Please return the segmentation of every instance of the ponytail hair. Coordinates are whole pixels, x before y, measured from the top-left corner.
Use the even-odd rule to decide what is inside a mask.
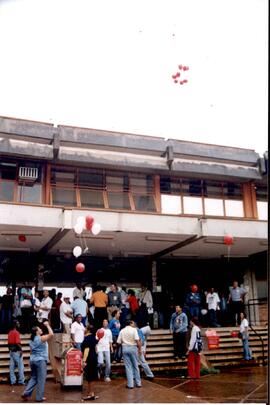
[[[31,330],[31,334],[30,339],[33,341],[36,335],[37,329],[38,331],[38,326],[34,326]]]

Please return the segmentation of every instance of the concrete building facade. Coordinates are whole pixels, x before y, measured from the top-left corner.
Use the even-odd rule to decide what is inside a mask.
[[[157,305],[168,305],[169,301],[180,301],[191,283],[197,283],[202,290],[214,285],[219,290],[227,290],[235,278],[248,289],[246,302],[253,303],[267,295],[266,283],[267,249],[268,244],[267,215],[268,211],[267,188],[268,155],[260,156],[252,150],[145,136],[50,124],[4,117],[0,117],[0,224],[1,284],[27,279],[33,279],[38,263],[43,262],[50,271],[47,281],[53,284],[70,285],[79,279],[94,284],[98,282],[107,283],[114,281],[124,285],[136,286],[143,282],[149,283],[156,296]],[[78,236],[73,229],[79,216],[91,215],[101,226],[101,232],[95,236],[86,230]],[[77,260],[71,252],[77,244],[85,251]],[[75,273],[75,265],[79,261],[86,265],[86,271],[82,274]],[[260,321],[259,307],[253,305],[252,314],[255,323]],[[231,236],[234,242],[229,247],[224,241],[224,236]]]

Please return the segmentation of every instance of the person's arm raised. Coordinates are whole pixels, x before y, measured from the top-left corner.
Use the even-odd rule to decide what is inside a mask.
[[[40,336],[42,342],[48,341],[51,337],[53,337],[54,334],[53,331],[50,326],[48,321],[46,321],[42,324],[45,325],[47,327],[48,333],[48,334]]]

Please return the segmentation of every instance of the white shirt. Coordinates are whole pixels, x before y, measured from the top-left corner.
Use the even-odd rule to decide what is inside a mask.
[[[240,327],[240,332],[243,333],[247,330],[245,329],[248,328],[249,324],[247,319],[244,318],[241,322]]]
[[[75,343],[82,343],[84,339],[84,334],[85,328],[83,324],[76,321],[72,323],[71,328],[71,334],[75,335],[74,336],[74,339]]]
[[[134,346],[137,345],[137,341],[139,341],[139,337],[138,334],[137,329],[131,326],[127,326],[121,330],[118,337],[117,342],[118,343],[124,345],[130,345]]]
[[[110,351],[110,343],[112,343],[113,342],[112,333],[110,329],[101,328],[104,332],[104,336],[100,339],[96,347],[97,347],[97,352]]]
[[[49,296],[47,297],[42,299],[41,304],[41,306],[45,306],[49,309],[45,310],[41,308],[39,312],[40,312],[39,316],[42,318],[48,319],[49,314],[52,307],[53,302],[51,298]]]
[[[195,325],[192,327],[191,336],[190,338],[188,350],[191,351],[193,350],[196,340],[197,334],[197,332],[200,332],[200,328],[196,325]]]
[[[211,293],[208,293],[206,297],[206,303],[208,304],[208,308],[209,310],[214,309],[212,310],[217,310],[218,304],[220,301],[218,294],[215,292]]]
[[[77,287],[75,287],[73,291],[73,298],[76,297],[81,298],[79,299],[83,299],[84,297],[85,292],[82,288],[80,289]]]
[[[72,318],[67,316],[66,313],[66,312],[70,312],[72,316],[72,314],[73,312],[70,304],[65,303],[67,302],[62,302],[62,304],[60,306],[60,319],[63,324],[71,324],[72,322]]]
[[[145,303],[147,308],[152,308],[153,306],[153,302],[152,295],[150,291],[151,290],[144,290],[146,291],[142,291],[139,295],[140,302]]]

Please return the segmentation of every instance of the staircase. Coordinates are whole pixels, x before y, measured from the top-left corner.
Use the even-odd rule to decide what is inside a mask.
[[[258,365],[263,364],[263,354],[261,341],[254,331],[250,329],[249,334],[249,345],[251,349],[254,360],[246,362],[242,360],[243,354],[242,342],[237,338],[233,338],[231,335],[232,330],[238,330],[237,328],[229,327],[215,328],[220,338],[219,348],[212,350],[208,350],[205,334],[206,329],[202,329],[202,335],[204,342],[204,348],[203,353],[212,366],[217,368],[226,367],[251,365]],[[178,369],[186,369],[187,365],[187,360],[174,360],[173,349],[173,343],[172,336],[169,330],[157,329],[159,330],[152,330],[147,342],[147,348],[146,359],[152,370],[156,372],[161,372],[167,370]],[[9,377],[9,353],[7,345],[7,335],[0,335],[0,381],[8,381]],[[29,347],[29,335],[22,335],[21,338],[24,356],[25,376],[29,375],[30,370],[29,361],[30,354]],[[263,341],[264,347],[265,362],[268,362],[268,331],[267,326],[257,326],[253,328]],[[123,369],[123,363],[119,364],[112,364],[112,371],[117,371]],[[47,378],[53,378],[52,367],[48,365],[48,373]]]

